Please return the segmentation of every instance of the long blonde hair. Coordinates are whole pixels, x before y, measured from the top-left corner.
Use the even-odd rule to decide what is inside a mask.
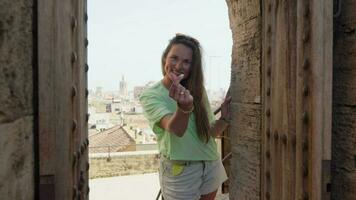
[[[168,45],[164,51],[161,58],[162,70],[163,75],[166,75],[165,69],[166,59],[169,52],[173,45],[182,44],[190,48],[193,52],[192,59],[192,63],[190,69],[190,73],[187,79],[181,81],[181,84],[187,89],[188,89],[193,97],[194,110],[193,112],[195,116],[196,121],[195,121],[199,137],[202,141],[207,143],[210,139],[209,130],[210,127],[208,118],[207,113],[204,96],[205,89],[204,88],[204,80],[202,66],[202,61],[201,46],[197,40],[189,36],[181,34],[176,34],[176,36],[171,39]]]

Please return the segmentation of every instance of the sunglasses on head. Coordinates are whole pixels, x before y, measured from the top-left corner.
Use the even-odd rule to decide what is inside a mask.
[[[180,33],[176,33],[175,37],[177,38],[175,39],[185,39],[190,41],[199,45],[199,41],[196,39],[190,36]]]

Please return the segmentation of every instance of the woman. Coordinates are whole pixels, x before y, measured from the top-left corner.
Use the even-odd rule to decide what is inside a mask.
[[[162,65],[163,79],[144,91],[140,97],[140,101],[143,107],[145,117],[147,118],[154,133],[156,134],[159,147],[160,159],[160,182],[162,194],[165,200],[193,200],[197,199],[204,200],[214,199],[218,188],[227,178],[226,173],[218,154],[216,143],[214,138],[219,136],[225,130],[228,125],[228,108],[231,97],[226,98],[221,108],[221,118],[215,121],[203,84],[202,58],[200,45],[197,40],[189,36],[181,34],[177,34],[170,41],[162,56]]]

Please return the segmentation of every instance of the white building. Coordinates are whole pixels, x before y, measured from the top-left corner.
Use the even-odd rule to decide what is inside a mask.
[[[89,129],[90,127],[94,127],[99,131],[103,131],[107,129],[112,127],[117,124],[120,124],[120,122],[114,123],[111,116],[112,116],[112,113],[97,113],[93,107],[89,107],[89,115],[90,115],[88,123],[89,125]]]

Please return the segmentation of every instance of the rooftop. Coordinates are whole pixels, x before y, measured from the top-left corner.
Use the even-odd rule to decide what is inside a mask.
[[[101,153],[108,152],[108,147],[110,152],[117,152],[126,150],[129,147],[135,146],[135,141],[127,132],[122,126],[118,125],[106,130],[89,136],[90,146],[89,144],[90,149],[90,153]]]

